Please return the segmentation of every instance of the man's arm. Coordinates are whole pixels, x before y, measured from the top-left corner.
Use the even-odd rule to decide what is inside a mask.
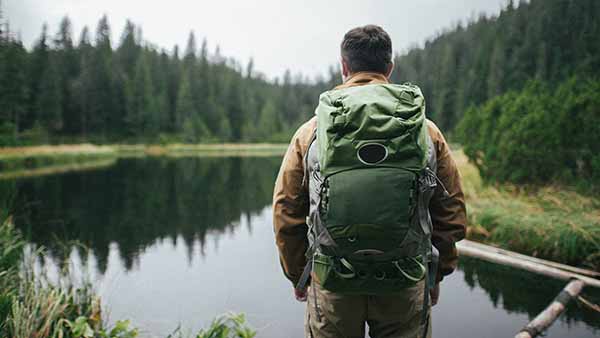
[[[456,269],[458,258],[458,254],[455,243],[465,237],[466,227],[466,211],[464,195],[462,190],[461,179],[455,162],[453,158],[449,147],[443,135],[433,122],[429,121],[429,130],[436,151],[437,159],[437,175],[450,195],[444,196],[443,188],[438,185],[430,203],[430,210],[433,226],[432,242],[440,252],[440,258],[437,276],[437,280],[441,281],[443,277],[451,273]]]
[[[293,137],[285,155],[275,184],[273,199],[273,220],[276,243],[279,251],[280,260],[285,276],[296,286],[306,263],[305,252],[308,247],[306,217],[308,213],[308,193],[307,186],[303,184],[304,166],[303,159],[307,149],[316,120],[313,119],[302,126]]]

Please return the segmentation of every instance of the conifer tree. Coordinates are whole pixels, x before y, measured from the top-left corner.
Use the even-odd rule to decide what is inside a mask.
[[[146,53],[141,53],[136,64],[132,95],[133,105],[133,115],[130,120],[135,134],[143,133],[147,135],[158,132],[159,126],[159,113],[155,110],[157,109],[155,97],[153,93],[152,82]]]
[[[169,112],[167,117],[168,123],[164,126],[164,130],[168,132],[176,132],[176,114],[179,89],[181,81],[181,65],[179,53],[179,48],[176,44],[173,49],[172,56],[170,59],[167,73],[167,93]]]
[[[189,79],[189,76],[184,74],[181,81],[178,92],[178,95],[175,113],[175,131],[182,131],[185,122],[191,119],[192,117],[197,115],[193,100],[191,87]]]
[[[33,49],[29,65],[27,78],[29,82],[28,87],[28,105],[26,113],[23,119],[23,128],[31,128],[39,118],[37,102],[40,94],[40,88],[42,75],[46,73],[46,69],[49,61],[48,28],[47,24],[44,24],[42,28],[42,32]]]
[[[39,95],[36,96],[36,104],[35,108],[38,113],[41,124],[45,129],[51,132],[56,133],[61,131],[63,126],[63,93],[58,71],[58,62],[54,56],[53,56],[43,72],[39,87]]]
[[[3,145],[13,145],[10,143],[19,139],[19,133],[22,129],[22,120],[25,113],[29,107],[28,104],[26,73],[27,52],[21,42],[8,37],[0,42],[0,108],[0,133],[5,134],[0,136],[0,143],[6,143]],[[2,141],[6,138],[13,141],[8,142]]]
[[[92,97],[94,93],[93,64],[93,47],[90,41],[88,26],[85,26],[82,31],[79,40],[77,51],[79,58],[79,73],[73,84],[74,99],[73,102],[77,116],[74,122],[77,133],[85,138],[89,132],[89,122],[93,112],[92,107],[93,101]]]
[[[120,66],[128,78],[133,78],[133,73],[134,73],[141,49],[140,46],[140,37],[136,36],[136,26],[128,19],[121,37],[120,44],[116,51],[116,56]]]
[[[89,126],[94,133],[107,137],[107,135],[120,119],[115,116],[111,116],[114,106],[113,107],[114,98],[112,88],[113,83],[112,74],[112,50],[110,36],[110,28],[106,14],[99,22],[96,30],[95,45],[93,50],[90,70],[92,83],[91,104],[91,113],[89,117]]]
[[[260,112],[258,123],[258,129],[261,133],[261,138],[265,139],[269,139],[274,135],[280,132],[280,128],[279,117],[277,113],[276,106],[272,100],[268,100],[262,108]]]
[[[74,46],[72,35],[72,27],[70,19],[65,16],[62,20],[59,26],[59,30],[54,39],[55,51],[54,61],[56,69],[58,85],[60,89],[61,108],[63,116],[61,118],[64,125],[63,130],[69,133],[74,133],[77,129],[77,115],[78,113],[74,104],[73,91],[74,82],[79,72],[79,62],[77,53]]]

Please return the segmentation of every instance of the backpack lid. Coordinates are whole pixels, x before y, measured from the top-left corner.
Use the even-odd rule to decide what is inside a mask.
[[[369,84],[324,92],[320,97],[319,104],[316,110],[317,120],[317,144],[319,151],[319,161],[322,174],[326,177],[340,171],[376,165],[398,167],[417,172],[426,166],[428,148],[426,138],[427,134],[424,97],[419,87],[411,84]]]

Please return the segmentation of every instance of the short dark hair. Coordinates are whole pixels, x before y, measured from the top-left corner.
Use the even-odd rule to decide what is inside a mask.
[[[347,64],[351,72],[369,71],[373,72],[384,73],[388,70],[388,66],[392,63],[392,42],[387,32],[377,25],[367,25],[352,29],[345,34],[341,46],[341,55]]]

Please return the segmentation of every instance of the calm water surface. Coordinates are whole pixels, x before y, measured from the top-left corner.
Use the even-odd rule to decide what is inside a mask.
[[[164,337],[179,326],[187,333],[205,326],[217,315],[229,311],[246,313],[248,320],[259,332],[258,337],[303,337],[303,305],[293,300],[291,284],[284,279],[280,269],[272,231],[270,204],[273,184],[281,159],[265,157],[247,158],[191,158],[152,158],[120,159],[112,166],[89,171],[5,181],[0,184],[17,186],[19,205],[23,207],[16,222],[32,243],[46,246],[50,251],[43,264],[53,270],[59,262],[70,261],[77,271],[88,271],[100,295],[110,320],[130,318],[146,337]],[[440,303],[433,311],[435,337],[488,338],[513,337],[515,332],[546,306],[562,288],[563,284],[522,272],[470,259],[462,259],[459,270],[443,282]],[[573,304],[548,333],[547,337],[598,337],[600,333],[600,316]],[[84,251],[69,241],[84,243],[90,251]]]

